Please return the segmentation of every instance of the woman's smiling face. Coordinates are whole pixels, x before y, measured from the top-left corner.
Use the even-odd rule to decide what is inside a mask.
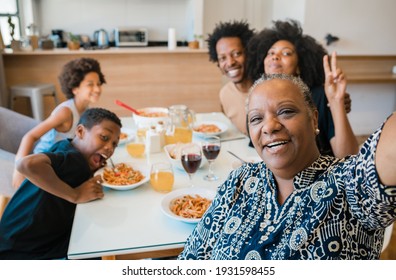
[[[269,74],[278,74],[282,73],[292,75],[296,75],[298,71],[298,57],[293,44],[288,41],[284,40],[279,40],[270,48],[267,54],[264,58],[264,73]]]
[[[293,177],[299,172],[311,164],[319,155],[315,139],[315,130],[317,127],[317,111],[313,111],[306,103],[299,87],[288,80],[274,79],[273,80],[265,81],[255,87],[251,93],[249,98],[248,115],[248,123],[250,136],[256,150],[273,173],[278,173],[280,176]]]

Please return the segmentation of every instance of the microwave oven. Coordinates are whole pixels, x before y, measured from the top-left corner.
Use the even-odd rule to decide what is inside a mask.
[[[145,28],[116,28],[115,31],[115,45],[118,47],[123,47],[144,46],[148,46],[148,30]]]

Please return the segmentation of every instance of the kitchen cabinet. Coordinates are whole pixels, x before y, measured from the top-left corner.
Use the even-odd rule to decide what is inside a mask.
[[[120,116],[129,116],[129,112],[115,104],[114,100],[118,99],[136,108],[152,106],[162,106],[166,107],[176,104],[184,104],[197,112],[209,112],[221,110],[218,94],[222,84],[222,77],[216,65],[210,62],[207,50],[201,49],[192,50],[186,47],[179,47],[174,50],[170,51],[165,47],[149,47],[145,48],[113,48],[102,50],[85,50],[71,51],[67,49],[37,50],[29,52],[3,53],[5,74],[7,86],[28,82],[55,83],[58,96],[61,101],[66,100],[60,89],[58,77],[64,64],[73,59],[80,57],[91,57],[99,61],[107,82],[103,87],[102,95],[99,101],[94,106],[103,107],[113,111]],[[20,102],[15,109],[23,113],[26,112],[26,105]],[[52,104],[48,103],[46,116],[53,110]]]

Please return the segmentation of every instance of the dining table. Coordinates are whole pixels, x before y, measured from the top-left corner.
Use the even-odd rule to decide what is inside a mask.
[[[120,190],[104,187],[104,198],[86,203],[77,204],[71,234],[68,251],[68,259],[106,258],[115,259],[153,259],[177,256],[183,249],[184,244],[196,225],[196,223],[189,223],[168,217],[161,208],[161,202],[168,193],[155,192],[149,181],[135,188],[127,190]],[[203,165],[192,177],[193,187],[190,186],[188,174],[183,170],[174,167],[174,180],[173,191],[185,188],[201,188],[215,191],[227,178],[232,170],[239,166],[238,161],[229,151],[244,159],[258,157],[255,149],[249,146],[249,138],[240,132],[236,128],[224,114],[219,112],[211,113],[196,113],[196,121],[216,121],[227,125],[227,130],[220,134],[221,144],[221,150],[213,165],[213,171],[219,178],[214,181],[207,181],[203,179],[208,172],[208,164]],[[125,143],[116,148],[112,157],[113,163],[129,162],[149,169],[152,164],[169,160],[164,151],[148,154],[140,158],[131,157],[127,152]],[[136,131],[136,126],[133,117],[121,117],[121,121],[124,128]],[[201,143],[202,137],[198,135],[193,135],[193,142]]]

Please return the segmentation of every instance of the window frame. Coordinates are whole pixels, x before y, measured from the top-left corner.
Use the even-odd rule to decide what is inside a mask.
[[[14,37],[15,41],[16,40],[20,39],[22,35],[21,28],[21,12],[19,0],[14,0],[16,5],[16,12],[14,13],[0,13],[0,18],[8,18],[9,16],[18,18],[17,19],[17,23],[18,21],[17,28],[13,31],[15,32]],[[5,45],[4,38],[4,34],[2,39]],[[7,25],[7,29],[8,31],[8,27]],[[9,46],[8,44],[7,46]]]

